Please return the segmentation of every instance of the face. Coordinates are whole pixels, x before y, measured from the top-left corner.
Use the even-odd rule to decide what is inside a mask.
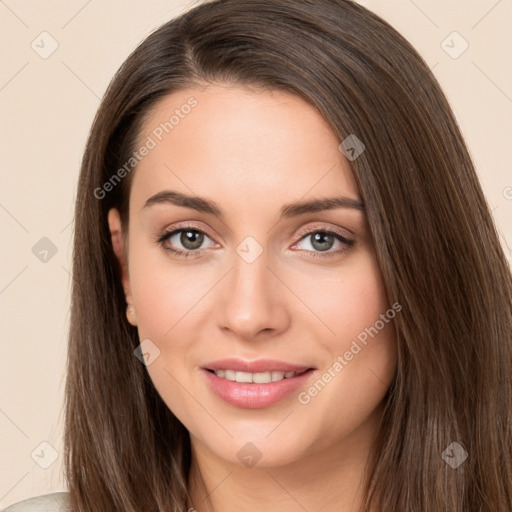
[[[127,319],[137,327],[146,359],[146,368],[162,399],[189,431],[193,446],[229,463],[246,464],[245,455],[261,458],[259,463],[270,466],[287,464],[344,445],[354,449],[372,434],[396,368],[396,351],[392,319],[400,309],[387,301],[359,193],[347,161],[338,148],[340,141],[315,109],[297,97],[281,92],[255,92],[233,86],[219,84],[172,93],[158,103],[145,123],[137,147],[147,145],[132,177],[128,231],[123,234],[116,209],[110,210],[108,218],[115,252],[124,270],[123,281],[127,301],[133,308]],[[328,198],[344,198],[329,205],[314,202]]]

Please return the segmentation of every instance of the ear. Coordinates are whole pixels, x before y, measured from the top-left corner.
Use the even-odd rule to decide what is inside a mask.
[[[111,208],[108,213],[108,223],[111,236],[111,240],[114,253],[117,259],[121,270],[122,280],[122,284],[127,304],[127,310],[126,314],[128,322],[133,326],[137,326],[136,314],[132,299],[129,276],[128,269],[127,253],[122,228],[119,211],[115,208]]]

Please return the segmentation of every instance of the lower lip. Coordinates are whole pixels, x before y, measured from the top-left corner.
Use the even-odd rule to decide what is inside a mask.
[[[314,372],[314,370],[309,370],[295,377],[282,379],[282,380],[264,384],[248,383],[241,383],[221,378],[206,369],[202,369],[205,376],[212,391],[218,396],[226,402],[236,407],[251,409],[257,409],[270,406],[280,401],[304,385]]]

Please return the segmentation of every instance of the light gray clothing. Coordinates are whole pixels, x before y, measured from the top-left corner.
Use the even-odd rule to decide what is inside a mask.
[[[0,512],[64,512],[69,511],[68,504],[68,492],[57,492],[49,494],[33,497],[11,505],[2,511]]]

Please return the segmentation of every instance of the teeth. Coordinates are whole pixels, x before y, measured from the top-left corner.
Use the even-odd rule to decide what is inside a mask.
[[[273,382],[282,380],[285,378],[292,378],[305,372],[285,372],[277,371],[257,373],[253,373],[230,370],[215,370],[216,376],[232,381],[243,383],[260,383],[260,384]]]
[[[285,373],[283,372],[278,371],[275,371],[271,372],[271,377],[272,381],[277,381],[281,380],[285,377]]]

